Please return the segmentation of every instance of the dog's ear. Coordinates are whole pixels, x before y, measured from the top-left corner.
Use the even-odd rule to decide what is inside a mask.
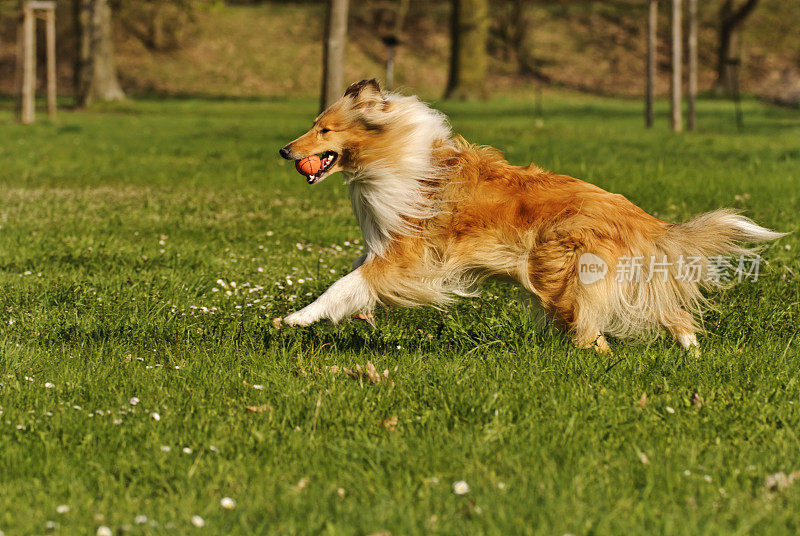
[[[373,78],[369,80],[364,80],[351,84],[345,92],[344,97],[350,97],[355,102],[355,107],[362,108],[369,108],[384,102],[380,86],[377,80]]]

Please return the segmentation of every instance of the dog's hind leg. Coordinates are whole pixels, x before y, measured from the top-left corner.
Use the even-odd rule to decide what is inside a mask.
[[[695,323],[691,314],[681,308],[680,310],[667,315],[661,320],[663,326],[681,345],[685,349],[689,351],[693,354],[699,354],[699,345],[696,336]]]
[[[595,312],[587,304],[569,303],[563,303],[558,307],[553,308],[553,314],[559,324],[567,328],[576,347],[583,349],[593,349],[599,353],[614,355],[599,326],[600,320]]]
[[[576,347],[583,349],[592,349],[601,354],[605,354],[614,355],[604,336],[597,327],[581,329],[581,330],[577,332],[573,326],[572,333],[572,338]]]

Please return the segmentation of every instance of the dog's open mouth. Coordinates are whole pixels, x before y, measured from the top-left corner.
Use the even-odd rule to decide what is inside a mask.
[[[339,155],[333,151],[327,151],[319,155],[320,159],[321,167],[316,173],[306,176],[307,183],[311,185],[316,183],[326,176],[330,169],[336,164]]]

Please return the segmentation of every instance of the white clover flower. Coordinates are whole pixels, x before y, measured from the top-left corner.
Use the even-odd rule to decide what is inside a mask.
[[[106,526],[99,526],[97,530],[96,535],[99,536],[113,536],[113,534],[110,528]]]
[[[192,450],[190,447],[184,447],[182,450],[183,453],[189,455],[187,454],[192,454],[193,451]]]
[[[140,401],[141,400],[137,397],[132,397],[129,401],[130,405],[134,405],[133,406],[137,405]]]
[[[236,505],[235,500],[229,497],[223,497],[220,501],[220,505],[225,509],[229,510],[234,509]]]
[[[50,382],[46,382],[44,385],[45,388],[50,389],[54,388],[55,386],[54,384]]]
[[[264,388],[264,386],[260,384],[256,384],[252,386],[253,389],[258,390],[263,390]]]
[[[196,527],[200,528],[204,527],[205,523],[204,519],[198,515],[193,515],[191,518],[191,523]]]
[[[158,412],[152,412],[150,416],[151,416],[152,419],[156,421],[160,421],[161,417]]]
[[[148,521],[148,517],[145,515],[139,515],[135,516],[134,521],[137,524],[144,524]]]
[[[160,448],[161,451],[166,453],[171,451],[171,447],[167,445],[162,445]]]
[[[666,413],[674,414],[675,412],[675,411],[672,407],[668,406],[666,406],[665,409],[668,412]]]
[[[470,490],[469,485],[465,481],[461,480],[454,483],[453,486],[453,492],[458,495],[463,495],[467,494]]]
[[[63,505],[58,505],[56,508],[56,512],[59,514],[64,514],[70,511],[70,507],[65,504],[61,504]]]

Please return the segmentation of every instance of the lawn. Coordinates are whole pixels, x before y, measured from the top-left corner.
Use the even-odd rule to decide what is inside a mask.
[[[800,483],[772,475],[800,470],[800,260],[800,195],[800,113],[747,101],[744,132],[737,132],[729,102],[701,102],[698,132],[675,135],[666,130],[666,108],[659,108],[658,129],[644,130],[639,102],[546,93],[541,117],[524,99],[440,105],[467,140],[501,147],[513,163],[535,162],[623,194],[659,218],[676,221],[722,206],[733,206],[765,226],[795,233],[766,248],[760,279],[711,296],[718,308],[705,315],[701,358],[686,355],[667,337],[650,342],[612,342],[614,357],[574,349],[563,334],[537,326],[514,287],[491,282],[481,298],[462,300],[445,309],[379,310],[375,329],[361,320],[294,330],[273,328],[273,318],[303,306],[347,270],[361,250],[361,237],[338,176],[311,188],[276,151],[307,128],[316,111],[314,100],[147,100],[61,113],[56,123],[15,126],[6,100],[0,110],[0,530],[6,534],[94,534],[101,525],[124,534],[498,534],[796,534],[800,529]],[[389,377],[375,384],[336,370],[370,363]],[[453,492],[458,480],[469,485],[464,495]]]

